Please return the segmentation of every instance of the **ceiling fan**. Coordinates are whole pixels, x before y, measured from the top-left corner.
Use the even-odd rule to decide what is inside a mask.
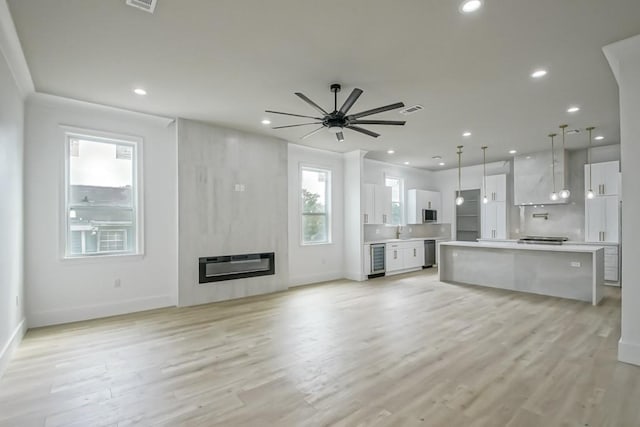
[[[314,122],[274,127],[271,129],[279,129],[312,125],[316,124],[321,125],[319,128],[302,136],[301,139],[305,139],[317,133],[326,128],[331,132],[336,134],[337,139],[340,143],[344,141],[343,129],[348,129],[376,138],[381,135],[363,128],[359,125],[396,125],[400,126],[405,125],[406,121],[376,120],[360,120],[360,118],[404,107],[404,103],[400,102],[368,110],[354,114],[347,114],[363,92],[361,89],[355,88],[339,110],[337,106],[337,95],[341,88],[341,84],[333,84],[329,87],[334,94],[334,108],[333,112],[328,112],[303,94],[299,92],[294,93],[300,98],[323,115],[318,117],[266,110],[267,113],[314,119]]]

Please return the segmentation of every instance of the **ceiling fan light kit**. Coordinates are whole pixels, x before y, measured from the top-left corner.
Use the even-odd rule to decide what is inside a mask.
[[[380,134],[361,127],[359,125],[390,125],[401,126],[405,125],[406,121],[380,120],[360,120],[361,118],[380,113],[393,110],[404,107],[404,103],[400,102],[372,109],[349,115],[348,113],[364,91],[356,87],[347,98],[342,106],[338,109],[337,95],[341,90],[341,84],[331,84],[330,89],[334,96],[334,108],[332,112],[328,112],[302,93],[298,92],[294,94],[320,113],[320,116],[312,116],[289,113],[270,110],[265,110],[268,113],[312,119],[316,121],[305,123],[273,127],[272,129],[279,129],[312,125],[321,125],[319,128],[302,136],[301,139],[306,139],[326,128],[330,132],[336,134],[336,139],[340,142],[344,141],[343,129],[347,129],[364,134],[371,137],[376,138],[380,136]]]

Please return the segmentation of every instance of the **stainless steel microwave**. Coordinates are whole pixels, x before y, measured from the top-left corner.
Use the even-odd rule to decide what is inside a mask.
[[[437,210],[429,209],[423,209],[422,214],[422,222],[425,223],[436,223],[437,221]]]

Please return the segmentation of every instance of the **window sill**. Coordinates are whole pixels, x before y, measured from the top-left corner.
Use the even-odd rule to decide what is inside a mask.
[[[317,243],[300,243],[299,245],[302,247],[308,247],[325,246],[329,246],[335,244],[332,242],[319,242]]]
[[[121,262],[129,262],[142,261],[145,256],[143,252],[138,254],[108,254],[100,255],[78,256],[63,256],[61,259],[62,262],[67,263],[78,263],[82,264],[86,263],[90,264],[92,263]]]

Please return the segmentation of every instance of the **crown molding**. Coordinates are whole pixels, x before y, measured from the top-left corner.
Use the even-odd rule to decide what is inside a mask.
[[[35,88],[25,56],[6,0],[0,0],[0,52],[4,56],[18,88],[24,97],[35,92]]]

